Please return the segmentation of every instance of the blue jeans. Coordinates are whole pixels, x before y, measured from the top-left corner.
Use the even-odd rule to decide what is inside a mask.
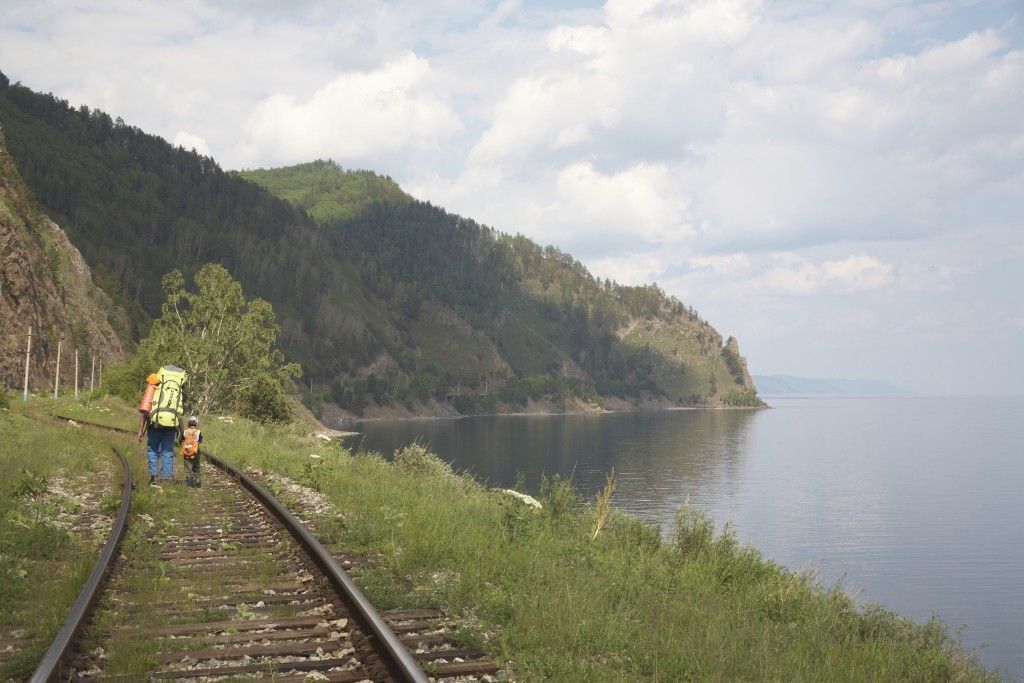
[[[152,476],[156,476],[158,472],[158,465],[162,460],[162,470],[161,479],[173,479],[173,447],[176,429],[156,428],[150,427],[147,432],[147,450],[149,471]]]

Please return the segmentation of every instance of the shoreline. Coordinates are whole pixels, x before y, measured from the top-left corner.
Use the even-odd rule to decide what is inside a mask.
[[[685,505],[674,533],[666,537],[654,526],[613,506],[596,534],[597,507],[561,483],[538,496],[539,508],[515,502],[517,498],[484,487],[467,475],[457,473],[422,445],[396,461],[359,457],[325,443],[309,445],[309,433],[237,418],[209,423],[210,434],[225,459],[276,477],[286,477],[332,506],[314,513],[326,523],[341,509],[349,510],[336,544],[370,554],[376,570],[361,577],[369,589],[397,597],[395,609],[414,609],[427,600],[452,614],[473,616],[464,625],[500,663],[513,662],[519,678],[644,680],[656,668],[674,681],[694,676],[684,659],[688,652],[712,649],[720,655],[709,660],[702,677],[788,679],[801,675],[818,680],[900,678],[892,672],[914,672],[925,680],[997,681],[941,620],[917,621],[886,609],[868,610],[853,596],[815,581],[808,573],[778,565],[694,508]],[[596,661],[578,657],[580,644],[611,655]],[[126,422],[131,406],[113,406]],[[668,640],[658,635],[691,624]],[[504,633],[502,644],[487,636]],[[717,409],[678,406],[680,410]]]
[[[424,421],[429,420],[458,420],[481,417],[548,417],[578,415],[602,415],[647,412],[721,411],[745,411],[772,410],[771,406],[766,404],[761,406],[648,406],[629,408],[586,410],[497,412],[453,415],[420,415],[398,416],[358,417],[340,420],[337,423],[344,426],[364,423]],[[359,432],[348,432],[354,434]]]

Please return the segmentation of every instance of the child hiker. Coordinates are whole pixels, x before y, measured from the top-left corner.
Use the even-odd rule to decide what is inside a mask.
[[[187,381],[188,375],[184,370],[172,365],[168,365],[161,368],[147,379],[147,387],[139,407],[140,413],[140,426],[137,436],[140,442],[144,433],[147,437],[147,452],[151,486],[155,484],[159,472],[161,481],[169,481],[173,479],[173,456],[174,440],[181,427],[180,423],[183,409],[182,385]]]
[[[202,434],[199,428],[199,421],[197,416],[193,415],[188,418],[188,425],[182,433],[181,440],[182,444],[181,451],[184,460],[187,486],[197,488],[201,486],[200,469],[200,445],[202,441]]]

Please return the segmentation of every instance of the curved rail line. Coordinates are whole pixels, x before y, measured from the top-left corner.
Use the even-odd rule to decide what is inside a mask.
[[[246,475],[209,452],[204,452],[209,461],[251,494],[283,527],[321,571],[369,642],[384,667],[389,679],[419,683],[427,683],[429,679],[419,664],[389,625],[341,567],[337,561],[297,518],[283,506],[265,489]],[[126,479],[121,508],[114,529],[94,570],[65,623],[31,680],[35,683],[58,680],[66,671],[65,665],[73,649],[74,643],[102,591],[104,577],[108,575],[112,560],[125,530],[131,499],[131,471],[125,456],[115,449],[123,464]],[[130,430],[63,415],[54,415],[58,418],[125,434],[131,434]]]
[[[397,636],[336,560],[296,517],[285,508],[262,487],[247,476],[212,454],[207,454],[210,461],[230,476],[237,479],[248,490],[281,522],[310,555],[333,586],[341,594],[365,632],[372,633],[378,640],[379,646],[386,654],[385,663],[392,675],[401,680],[427,683],[427,676]]]
[[[125,532],[132,499],[133,480],[130,465],[122,452],[112,447],[113,451],[121,461],[124,480],[120,508],[113,527],[100,555],[89,577],[72,607],[68,617],[43,657],[30,680],[34,683],[41,683],[57,680],[63,675],[77,637],[85,624],[103,589]]]

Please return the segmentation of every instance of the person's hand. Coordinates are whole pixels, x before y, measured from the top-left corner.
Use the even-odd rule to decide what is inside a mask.
[[[144,434],[141,430],[137,434],[137,438],[140,443],[142,442]]]

